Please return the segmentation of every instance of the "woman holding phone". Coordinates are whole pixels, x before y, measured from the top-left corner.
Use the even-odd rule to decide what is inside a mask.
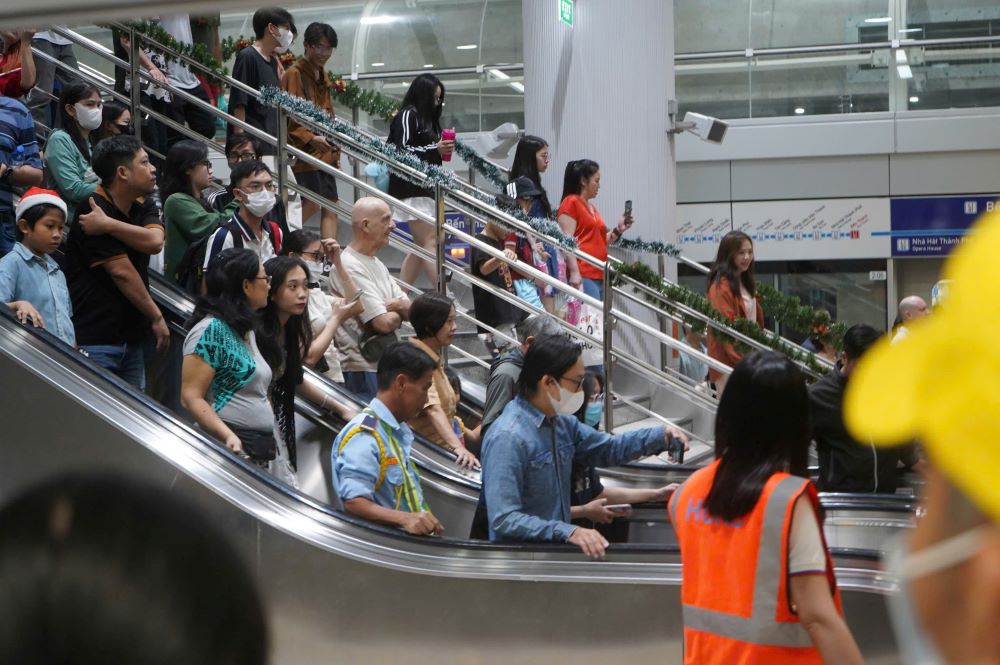
[[[609,232],[593,201],[599,193],[601,176],[599,163],[588,159],[570,161],[565,170],[562,202],[559,207],[557,221],[563,232],[576,238],[580,251],[602,261],[607,261],[609,244],[616,243],[634,222],[630,209],[623,213],[616,227]],[[603,270],[586,263],[579,263],[575,256],[567,254],[566,259],[569,284],[592,297],[603,300]]]
[[[364,310],[364,305],[360,298],[364,292],[358,289],[341,261],[341,248],[335,239],[321,240],[318,233],[311,229],[303,229],[287,234],[280,254],[303,260],[309,272],[308,313],[313,340],[303,360],[305,365],[315,369],[340,385],[345,383],[336,341],[341,325],[352,317],[360,315]],[[345,291],[344,299],[330,295],[324,259],[334,268]]]
[[[449,159],[455,148],[454,137],[449,140],[442,138],[441,115],[444,106],[445,88],[439,79],[431,74],[422,74],[412,82],[390,127],[388,142],[415,155],[429,164],[441,166],[444,157]],[[434,219],[436,210],[433,190],[422,188],[390,173],[388,194]],[[434,254],[436,244],[435,226],[413,218],[411,214],[397,209],[392,217],[398,221],[407,221],[414,243]],[[430,263],[409,253],[403,261],[400,271],[400,279],[407,284],[414,284],[421,271],[426,275],[431,285],[436,284],[436,268]]]

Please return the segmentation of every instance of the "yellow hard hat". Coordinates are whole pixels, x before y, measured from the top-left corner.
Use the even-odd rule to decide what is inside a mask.
[[[919,439],[938,468],[989,516],[1000,522],[1000,343],[995,339],[1000,332],[1000,211],[980,217],[964,243],[947,260],[943,275],[950,281],[947,296],[929,317],[906,324],[910,334],[892,345],[887,337],[868,350],[851,376],[845,398],[844,413],[847,426],[856,439],[882,445],[896,445]]]

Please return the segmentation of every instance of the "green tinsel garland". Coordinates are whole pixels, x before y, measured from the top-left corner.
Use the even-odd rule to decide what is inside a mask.
[[[508,184],[508,180],[501,169],[494,164],[487,161],[472,148],[463,142],[456,141],[456,151],[459,155],[471,168],[484,177],[492,184],[498,188],[503,189]]]
[[[645,241],[641,239],[631,239],[621,238],[612,246],[625,250],[637,252],[644,252],[659,255],[666,255],[675,258],[681,255],[681,250],[672,244],[656,241]]]
[[[725,325],[739,333],[804,365],[818,374],[825,375],[829,369],[820,364],[813,353],[805,353],[776,337],[768,335],[753,321],[743,318],[731,320],[712,306],[707,298],[680,285],[665,283],[659,275],[650,267],[640,262],[629,264],[619,264],[615,266],[615,275],[628,277],[663,295],[660,306],[670,307],[671,301],[684,305],[721,324]],[[753,350],[745,344],[723,333],[713,329],[713,334],[727,343],[731,343],[738,352],[745,353]],[[683,321],[699,332],[705,331],[707,324],[700,319],[681,314]],[[768,315],[774,315],[765,305]],[[660,300],[647,297],[648,301]],[[615,282],[620,285],[620,279]]]
[[[844,337],[847,327],[843,322],[833,322],[828,312],[817,310],[807,305],[803,305],[798,297],[786,295],[766,284],[757,284],[757,291],[761,295],[763,307],[767,315],[799,332],[812,336],[817,336],[837,350],[842,350]]]
[[[167,31],[154,21],[143,20],[132,22],[123,22],[124,25],[134,28],[136,32],[144,35],[156,41],[170,49],[199,63],[204,66],[217,76],[223,76],[227,74],[227,70],[219,61],[215,59],[208,47],[203,43],[189,44],[179,42]],[[128,36],[124,33],[109,25],[102,25],[112,31],[116,39],[120,36]],[[169,61],[177,61],[176,57],[163,53],[164,57]]]

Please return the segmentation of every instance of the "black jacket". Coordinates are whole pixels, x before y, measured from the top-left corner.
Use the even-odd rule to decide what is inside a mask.
[[[403,109],[394,117],[390,127],[388,142],[413,154],[429,164],[441,166],[442,158],[437,149],[438,137],[434,132],[432,127],[427,127],[414,107],[410,106]],[[391,173],[388,194],[398,199],[417,197],[434,197],[433,189],[423,189]]]
[[[897,485],[897,467],[900,461],[911,465],[912,448],[876,448],[870,443],[857,441],[848,432],[843,420],[843,399],[848,379],[835,370],[811,386],[809,390],[810,412],[813,430],[813,437],[817,444],[819,463],[818,489],[828,492],[894,493]]]

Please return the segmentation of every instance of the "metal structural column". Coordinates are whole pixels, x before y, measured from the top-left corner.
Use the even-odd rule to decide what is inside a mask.
[[[287,211],[289,195],[287,188],[287,169],[288,165],[287,138],[287,118],[283,110],[279,108],[277,111],[278,120],[277,127],[277,142],[275,162],[275,166],[279,196],[283,205]]]
[[[144,116],[141,110],[141,90],[140,63],[139,59],[140,47],[135,28],[130,26],[129,33],[130,97],[131,107],[130,112],[133,123],[134,136],[137,140],[142,141],[141,120]]]
[[[661,0],[590,0],[576,3],[572,27],[560,21],[559,3],[540,0],[522,3],[525,86],[525,131],[548,140],[554,160],[542,179],[553,205],[558,205],[566,163],[584,157],[599,162],[602,176],[600,193],[593,202],[611,230],[624,212],[625,200],[632,200],[636,223],[625,236],[668,242],[675,240],[676,181],[673,142],[668,136],[668,101],[675,97],[674,72],[673,2]],[[637,331],[621,329],[615,337],[616,349],[631,352],[656,367],[662,358],[657,345]],[[624,372],[616,380],[618,392],[648,390],[648,381],[630,387],[631,378]],[[622,255],[623,260],[642,260],[657,269],[654,255]],[[639,309],[622,302],[614,305],[639,317]],[[641,314],[641,318],[653,328],[659,325],[654,315]],[[667,277],[676,278],[676,262],[667,261]]]

